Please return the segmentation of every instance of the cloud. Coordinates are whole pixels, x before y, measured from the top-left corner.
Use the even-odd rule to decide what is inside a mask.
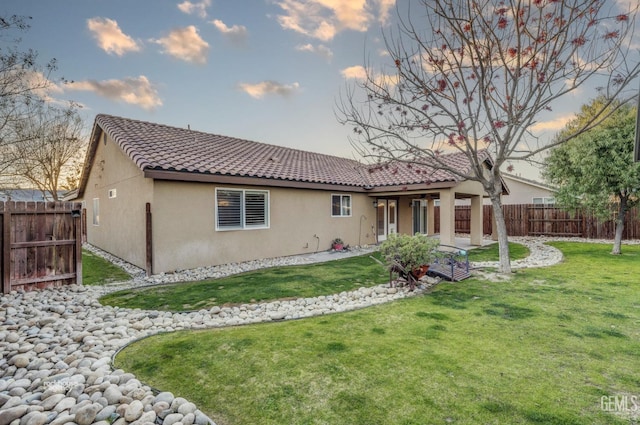
[[[164,47],[164,52],[176,58],[189,62],[199,64],[203,64],[207,62],[207,56],[209,44],[201,38],[195,26],[188,26],[188,27],[176,29],[172,31],[165,37],[151,41]]]
[[[277,19],[282,28],[290,30],[324,41],[329,41],[339,32],[345,30],[352,30],[362,32],[366,31],[374,20],[385,23],[388,19],[390,9],[395,4],[395,0],[306,0],[281,0],[277,4],[283,11],[283,15],[278,15]]]
[[[39,71],[20,69],[5,70],[7,79],[20,80],[19,87],[15,87],[16,91],[18,89],[26,91],[36,96],[41,100],[48,103],[64,103],[53,96],[64,93],[64,82],[61,80],[57,82],[49,79],[45,74]]]
[[[575,114],[566,114],[558,117],[552,120],[539,122],[530,127],[530,131],[537,133],[545,132],[550,131],[556,132],[561,130],[565,128],[567,123],[575,118]]]
[[[273,94],[284,97],[288,97],[298,91],[299,87],[299,83],[295,82],[289,85],[284,84],[273,81],[265,81],[254,84],[244,83],[237,84],[242,91],[257,99],[260,99],[266,95]]]
[[[132,104],[148,110],[153,109],[162,105],[162,101],[159,96],[155,87],[145,76],[140,76],[136,78],[130,77],[120,80],[115,79],[102,81],[90,80],[69,83],[66,87],[72,90],[85,91],[93,92],[108,99]]]
[[[328,47],[324,45],[320,44],[316,46],[309,44],[300,45],[296,46],[296,50],[308,52],[315,53],[329,60],[333,57],[333,51]]]
[[[396,0],[378,0],[379,10],[379,15],[378,19],[381,24],[385,24],[389,21],[390,15],[390,10],[395,6]]]
[[[352,66],[341,70],[341,73],[344,78],[351,79],[359,79],[363,80],[367,78],[367,70],[362,66],[358,65],[356,66]]]
[[[87,25],[93,36],[98,42],[98,46],[106,52],[110,54],[121,56],[129,52],[135,52],[141,50],[141,45],[128,35],[124,34],[115,20],[104,18],[96,17],[87,20]]]
[[[63,93],[64,89],[61,85],[49,79],[46,75],[39,71],[26,70],[23,72],[18,71],[21,79],[26,82],[26,84],[31,90],[35,94],[44,100],[48,100],[50,94],[58,94]]]
[[[234,45],[244,45],[248,36],[248,32],[246,27],[241,25],[233,25],[232,27],[228,27],[223,21],[217,19],[210,22],[216,27],[216,28],[222,34],[231,41]]]
[[[179,4],[178,5],[178,9],[184,13],[189,15],[193,14],[203,18],[203,19],[207,17],[207,9],[211,4],[211,0],[201,0],[203,1],[193,3],[188,0],[186,0]]]
[[[396,75],[380,74],[370,73],[362,66],[359,65],[346,68],[340,71],[342,76],[347,79],[356,79],[365,81],[369,81],[374,84],[378,86],[392,86],[398,84],[398,76]]]
[[[618,6],[621,11],[624,12],[630,11],[635,9],[637,6],[636,0],[615,0],[615,2]]]

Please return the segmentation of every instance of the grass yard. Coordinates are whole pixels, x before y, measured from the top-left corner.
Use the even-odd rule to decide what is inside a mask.
[[[306,265],[277,267],[248,272],[224,278],[157,286],[153,287],[115,292],[100,298],[102,304],[122,307],[176,311],[206,309],[216,305],[247,303],[295,297],[309,297],[332,294],[375,285],[389,281],[389,274],[384,267],[367,255],[362,255],[329,262]],[[375,253],[376,258],[381,258]]]
[[[390,425],[429,424],[601,424],[628,425],[634,423],[626,413],[605,412],[601,397],[640,396],[640,303],[639,298],[640,246],[625,246],[621,256],[610,256],[610,245],[570,243],[553,243],[565,253],[565,262],[553,267],[518,271],[509,282],[497,283],[472,278],[457,284],[441,283],[428,295],[348,313],[292,321],[214,330],[182,332],[159,335],[136,342],[119,353],[115,361],[116,367],[133,373],[145,383],[193,401],[220,425],[273,424]]]
[[[207,309],[217,305],[248,303],[295,297],[310,297],[333,294],[388,282],[389,274],[386,269],[367,255],[308,265],[277,267],[244,273],[220,279],[213,279],[195,282],[188,282],[115,292],[104,296],[100,300],[101,304],[121,307],[173,311]],[[470,261],[498,260],[497,243],[489,246],[469,251]],[[510,243],[512,259],[523,258],[528,255],[528,249],[522,245]],[[375,252],[374,257],[380,260],[380,256]]]
[[[131,276],[120,268],[114,265],[110,262],[88,251],[83,249],[82,256],[82,266],[83,285],[98,285],[113,282],[125,281],[131,279]]]
[[[474,248],[468,251],[469,261],[473,262],[496,261],[499,259],[499,247],[497,242],[485,246]],[[509,252],[511,261],[519,259],[526,258],[529,254],[529,249],[524,245],[511,242],[509,244]]]

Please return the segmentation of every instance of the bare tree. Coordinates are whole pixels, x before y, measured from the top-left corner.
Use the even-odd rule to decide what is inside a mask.
[[[7,155],[11,160],[11,172],[18,180],[22,180],[37,188],[45,194],[49,191],[54,200],[58,201],[58,190],[64,188],[70,188],[67,183],[77,181],[77,170],[73,162],[81,158],[85,149],[84,123],[74,103],[64,108],[48,103],[34,103],[28,117],[14,125],[15,134],[20,143],[13,143]]]
[[[31,104],[42,102],[46,95],[46,90],[51,87],[50,75],[56,68],[56,60],[51,60],[43,66],[38,65],[38,53],[32,50],[19,50],[21,39],[14,34],[29,30],[28,21],[29,17],[14,15],[6,17],[0,16],[0,182],[7,184],[7,169],[12,165],[6,152],[11,145],[22,141],[15,138],[14,126],[25,118],[32,109]]]
[[[379,162],[394,161],[446,170],[482,184],[492,203],[498,233],[501,272],[511,272],[506,226],[501,206],[501,168],[511,161],[529,159],[554,145],[560,144],[590,129],[606,118],[613,100],[618,97],[623,105],[634,96],[625,91],[628,85],[640,72],[640,63],[630,46],[637,9],[620,11],[613,2],[602,0],[420,0],[418,9],[409,8],[406,18],[400,17],[397,31],[384,34],[390,61],[388,68],[378,71],[366,66],[366,77],[348,89],[338,106],[339,120],[354,126],[353,143],[364,157]],[[587,81],[599,86],[597,93],[606,100],[592,120],[553,142],[541,140],[532,132],[532,126],[549,112],[560,98],[586,85]],[[465,175],[447,163],[441,153],[462,151],[472,165],[471,172]],[[483,161],[488,151],[495,165],[489,173],[484,169]]]

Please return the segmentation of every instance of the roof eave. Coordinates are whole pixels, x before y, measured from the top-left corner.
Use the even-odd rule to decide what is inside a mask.
[[[262,177],[258,177],[216,174],[195,173],[191,172],[145,169],[144,177],[159,180],[191,182],[213,183],[233,185],[245,185],[288,188],[299,188],[325,190],[330,190],[344,192],[354,192],[367,193],[372,191],[362,186],[354,185],[345,185],[334,183],[311,182],[294,180],[274,179]]]
[[[421,193],[425,191],[429,191],[431,189],[438,189],[451,188],[457,185],[460,182],[452,181],[444,181],[440,182],[426,183],[399,185],[376,186],[367,191],[369,193],[377,196],[394,195],[392,194],[398,195],[399,192],[405,193],[417,191]]]
[[[96,119],[94,123],[89,141],[89,145],[86,153],[81,176],[77,190],[77,198],[83,197],[86,186],[96,153],[99,141],[103,131],[101,127],[98,124]]]

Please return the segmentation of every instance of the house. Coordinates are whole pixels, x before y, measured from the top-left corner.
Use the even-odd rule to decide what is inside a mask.
[[[509,188],[509,194],[502,197],[502,201],[503,205],[525,204],[534,204],[543,205],[555,204],[554,192],[554,188],[546,184],[530,179],[507,173],[502,173],[502,177]]]
[[[470,198],[472,207],[471,244],[481,245],[482,235],[482,200],[484,193],[481,185],[446,172],[403,164],[367,165],[354,160],[107,115],[98,115],[95,120],[77,196],[84,203],[88,242],[152,273],[168,272],[196,267],[315,252],[329,249],[334,238],[340,237],[349,245],[373,244],[385,240],[390,232],[433,234],[434,199],[440,199],[440,237],[443,244],[454,245],[454,204],[456,198]],[[442,157],[461,170],[469,170],[470,164],[462,154],[450,154]],[[484,166],[489,170],[492,164],[490,156],[485,153]]]
[[[46,191],[44,192],[38,189],[23,189],[13,188],[11,189],[0,189],[0,201],[14,201],[37,202],[42,202],[53,201],[54,199],[52,192]],[[65,191],[58,191],[58,199],[62,199],[65,195]]]
[[[501,175],[503,182],[508,189],[508,193],[503,193],[502,198],[502,205],[523,205],[527,204],[546,205],[555,205],[554,190],[552,186],[534,180],[503,172]],[[458,199],[455,205],[462,206],[468,206],[470,203],[468,199]],[[486,196],[483,201],[484,205],[491,205],[491,200]],[[440,205],[436,200],[436,206]]]

